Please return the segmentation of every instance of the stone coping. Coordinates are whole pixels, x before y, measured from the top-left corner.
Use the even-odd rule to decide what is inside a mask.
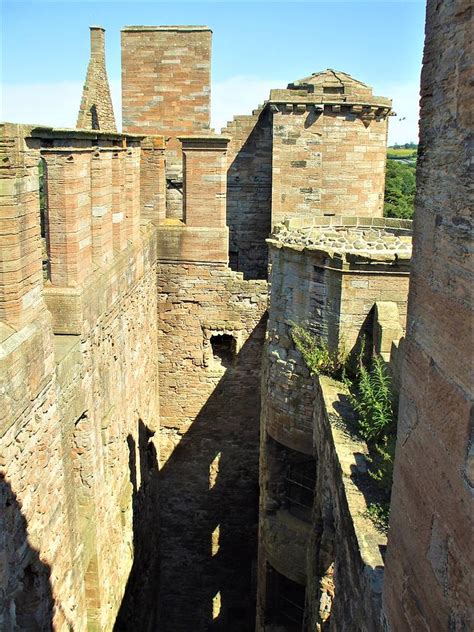
[[[0,129],[4,128],[4,133],[12,135],[35,138],[57,139],[68,138],[66,139],[95,140],[123,140],[127,139],[139,141],[146,137],[146,134],[140,135],[103,130],[78,129],[74,128],[57,128],[49,126],[34,124],[13,123],[3,120],[0,124]]]
[[[339,463],[341,478],[362,561],[370,578],[370,583],[374,592],[381,593],[381,587],[384,563],[381,552],[387,544],[387,537],[376,529],[373,523],[365,514],[372,495],[376,501],[375,495],[372,490],[375,484],[369,478],[366,459],[368,455],[368,450],[365,442],[349,432],[345,427],[344,416],[344,406],[340,404],[341,398],[347,395],[347,390],[344,385],[326,376],[316,376],[315,381],[317,390],[323,399],[324,411],[325,416],[328,421],[334,449]]]
[[[125,32],[134,31],[138,32],[142,31],[146,32],[163,31],[178,31],[185,32],[204,31],[208,31],[212,33],[212,29],[210,27],[203,25],[165,25],[157,26],[130,25],[124,26],[121,30],[121,32]]]
[[[298,218],[284,222],[275,226],[267,243],[277,248],[283,247],[299,251],[315,251],[324,253],[332,258],[338,255],[346,261],[351,261],[354,255],[358,257],[364,257],[373,261],[388,262],[410,261],[412,252],[412,240],[411,231],[408,227],[408,221],[377,218],[351,218],[319,217],[306,221],[306,218]]]
[[[323,216],[309,215],[298,217],[285,219],[282,223],[289,229],[313,226],[342,226],[346,227],[355,226],[392,228],[411,232],[413,221],[394,218],[357,216],[353,215],[348,216],[340,215]]]
[[[227,136],[209,133],[210,134],[198,134],[177,136],[178,140],[182,143],[183,149],[202,149],[217,150],[219,149],[226,150],[227,146],[231,139],[231,137]]]

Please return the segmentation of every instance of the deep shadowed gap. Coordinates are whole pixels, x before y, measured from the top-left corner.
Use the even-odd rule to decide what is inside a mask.
[[[48,632],[53,629],[53,602],[50,578],[50,567],[40,560],[39,552],[28,543],[27,521],[21,511],[21,507],[14,492],[2,473],[0,473],[0,556],[5,562],[0,578],[0,630],[7,632],[12,630]]]

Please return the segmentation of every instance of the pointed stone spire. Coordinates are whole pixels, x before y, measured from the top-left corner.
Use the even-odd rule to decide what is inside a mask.
[[[91,129],[106,131],[116,131],[116,126],[105,62],[105,29],[95,26],[90,26],[91,44],[91,54],[84,87],[76,128]]]

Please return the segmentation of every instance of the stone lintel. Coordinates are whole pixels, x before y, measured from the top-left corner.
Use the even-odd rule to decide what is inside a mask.
[[[226,151],[230,138],[225,136],[217,135],[191,135],[189,136],[179,136],[178,139],[182,144],[183,151],[195,150],[222,151]]]

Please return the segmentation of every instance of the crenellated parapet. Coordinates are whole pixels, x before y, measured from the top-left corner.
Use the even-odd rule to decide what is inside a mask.
[[[160,185],[164,180],[164,138],[155,137],[151,150],[159,156],[152,169],[141,157],[142,137],[124,134],[3,124],[2,129],[2,205],[4,209],[2,260],[0,264],[0,319],[5,325],[17,330],[34,321],[40,311],[48,307],[53,319],[53,330],[57,333],[80,333],[84,315],[84,292],[129,248],[138,248],[141,243],[140,226],[142,219],[142,180],[146,185],[143,192],[148,194],[146,221],[160,219],[160,208],[164,208],[164,191]]]
[[[2,220],[0,226],[0,234],[2,255],[0,261],[0,321],[15,329],[20,329],[33,320],[44,307],[41,292],[42,283],[41,246],[39,213],[40,205],[38,172],[39,150],[39,143],[32,140],[27,141],[24,126],[12,124],[2,124],[0,128],[1,136],[0,154],[1,158],[0,167]]]
[[[206,134],[179,137],[182,144],[183,162],[184,198],[183,207],[184,211],[183,220],[170,218],[158,227],[159,245],[159,256],[162,261],[171,262],[191,262],[208,264],[213,263],[226,264],[228,260],[228,229],[226,224],[227,166],[226,152],[229,139],[225,136]]]

